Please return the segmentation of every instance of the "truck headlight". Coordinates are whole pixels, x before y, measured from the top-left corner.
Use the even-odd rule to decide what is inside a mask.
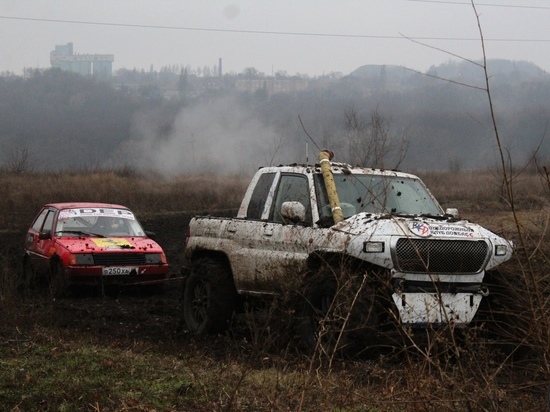
[[[368,253],[380,253],[384,252],[385,248],[384,246],[384,242],[377,242],[365,241],[363,244],[363,252]]]
[[[495,248],[495,256],[503,256],[507,254],[508,253],[508,249],[507,245],[496,245]]]

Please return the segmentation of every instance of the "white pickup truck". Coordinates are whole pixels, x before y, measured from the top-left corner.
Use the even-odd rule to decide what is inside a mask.
[[[488,290],[483,283],[485,272],[510,259],[513,247],[511,243],[481,226],[458,218],[456,208],[444,211],[420,179],[412,174],[355,167],[340,163],[330,163],[331,158],[322,151],[317,165],[295,165],[260,168],[250,182],[236,218],[202,216],[191,219],[184,255],[190,263],[184,293],[184,318],[189,330],[197,334],[223,332],[243,297],[266,299],[275,296],[293,296],[303,342],[310,345],[330,330],[341,338],[343,331],[382,330],[389,325],[422,328],[451,324],[462,326],[471,322]]]

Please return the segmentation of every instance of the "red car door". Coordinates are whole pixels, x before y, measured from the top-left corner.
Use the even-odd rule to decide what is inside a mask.
[[[35,272],[40,273],[47,273],[49,270],[49,259],[52,254],[54,233],[53,232],[53,226],[56,210],[48,208],[44,208],[39,214],[29,229],[25,242],[25,247],[32,262]]]

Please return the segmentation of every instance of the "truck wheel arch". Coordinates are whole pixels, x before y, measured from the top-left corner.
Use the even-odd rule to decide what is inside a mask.
[[[228,268],[231,276],[232,285],[236,288],[236,284],[231,263],[229,257],[225,253],[220,251],[215,251],[204,250],[200,251],[196,251],[189,259],[191,267],[187,269],[189,275],[190,274],[194,265],[201,260],[206,259],[217,262],[224,265]]]
[[[233,270],[232,272],[230,261],[228,257],[225,253],[219,251],[199,250],[194,252],[192,256],[190,256],[189,261],[191,262],[191,266],[195,265],[198,261],[206,259],[218,262],[226,265],[231,271],[231,275],[233,278]]]

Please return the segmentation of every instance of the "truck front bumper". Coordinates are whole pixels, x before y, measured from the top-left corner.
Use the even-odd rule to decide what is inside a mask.
[[[415,327],[437,326],[447,324],[465,325],[470,323],[475,315],[480,305],[483,295],[471,293],[393,293],[392,297],[398,311],[401,323],[408,326]]]

